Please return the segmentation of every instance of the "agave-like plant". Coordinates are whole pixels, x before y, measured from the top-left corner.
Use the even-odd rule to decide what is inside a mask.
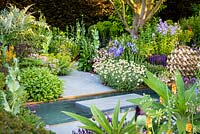
[[[96,134],[129,134],[136,133],[136,126],[134,121],[134,117],[128,122],[125,123],[128,112],[125,113],[119,121],[120,103],[121,102],[118,102],[114,110],[114,113],[113,113],[111,122],[109,122],[103,112],[100,111],[96,106],[92,105],[91,107],[91,111],[93,115],[93,117],[95,121],[93,121],[85,117],[69,112],[65,112],[65,111],[62,112],[69,116],[79,121],[85,125],[86,126],[81,126],[79,127],[92,131],[90,132],[94,132]]]
[[[199,132],[200,125],[200,112],[197,110],[200,105],[200,95],[197,91],[196,93],[197,87],[196,83],[188,89],[185,88],[184,83],[184,82],[181,75],[177,70],[176,74],[175,85],[171,91],[168,87],[167,84],[166,84],[162,82],[156,77],[151,73],[148,70],[146,73],[146,78],[143,78],[144,82],[154,91],[160,96],[160,103],[156,102],[151,98],[146,96],[143,98],[132,99],[130,100],[129,101],[140,106],[148,116],[148,114],[157,121],[156,127],[163,130],[160,132],[167,131],[171,131],[177,132],[181,134],[186,132]],[[190,126],[190,130],[187,129],[187,126]],[[156,114],[158,115],[156,118]],[[162,128],[166,128],[165,130]]]

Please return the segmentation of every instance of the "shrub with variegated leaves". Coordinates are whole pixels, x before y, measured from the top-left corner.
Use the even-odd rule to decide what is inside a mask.
[[[118,90],[126,91],[135,89],[137,87],[143,82],[141,78],[141,76],[144,76],[145,74],[145,68],[143,65],[139,65],[131,61],[132,62],[129,62],[125,60],[119,60],[109,59],[105,61],[96,65],[95,68],[96,72],[100,75],[101,80],[107,85],[112,87]]]

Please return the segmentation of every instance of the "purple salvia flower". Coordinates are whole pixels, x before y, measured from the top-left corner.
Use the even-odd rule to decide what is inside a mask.
[[[117,50],[115,52],[114,50],[114,55],[115,57],[119,57],[124,51],[124,50],[121,44],[120,44]]]
[[[119,44],[118,40],[115,40],[114,42],[114,46],[117,46]]]
[[[129,43],[128,41],[127,46],[131,47],[135,45],[130,42]]]
[[[110,48],[108,52],[111,53],[115,53],[117,50],[118,49],[114,46]]]

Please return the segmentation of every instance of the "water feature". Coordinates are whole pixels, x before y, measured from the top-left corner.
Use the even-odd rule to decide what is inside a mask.
[[[141,90],[137,90],[130,92],[121,92],[110,94],[98,96],[88,97],[74,100],[66,101],[59,101],[47,103],[39,104],[35,105],[36,114],[41,117],[44,122],[49,125],[57,124],[74,121],[72,118],[62,113],[61,111],[66,111],[75,113],[89,118],[93,115],[91,113],[89,107],[81,106],[76,104],[77,101],[94,99],[97,98],[101,98],[113,96],[123,95],[127,94],[134,93],[142,95],[143,93],[148,94],[150,94],[152,97],[157,98],[157,97],[153,91],[148,89],[139,89]],[[128,108],[127,106],[126,108]]]

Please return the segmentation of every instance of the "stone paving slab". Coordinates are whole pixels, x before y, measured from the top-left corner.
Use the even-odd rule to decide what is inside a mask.
[[[96,94],[108,92],[117,91],[109,87],[108,87],[102,84],[102,82],[99,77],[98,75],[89,73],[88,72],[84,72],[78,71],[77,70],[73,72],[70,75],[66,76],[59,76],[64,82],[64,93],[61,95],[65,98],[66,97],[80,96],[92,94]]]
[[[113,110],[116,105],[119,99],[120,101],[120,106],[121,108],[125,108],[133,106],[134,105],[126,100],[136,98],[141,97],[143,96],[136,94],[132,93],[132,94],[121,95],[109,97],[95,99],[80,101],[78,101],[77,100],[76,105],[84,106],[85,107],[89,107],[93,104],[98,107],[101,111],[106,111]]]

